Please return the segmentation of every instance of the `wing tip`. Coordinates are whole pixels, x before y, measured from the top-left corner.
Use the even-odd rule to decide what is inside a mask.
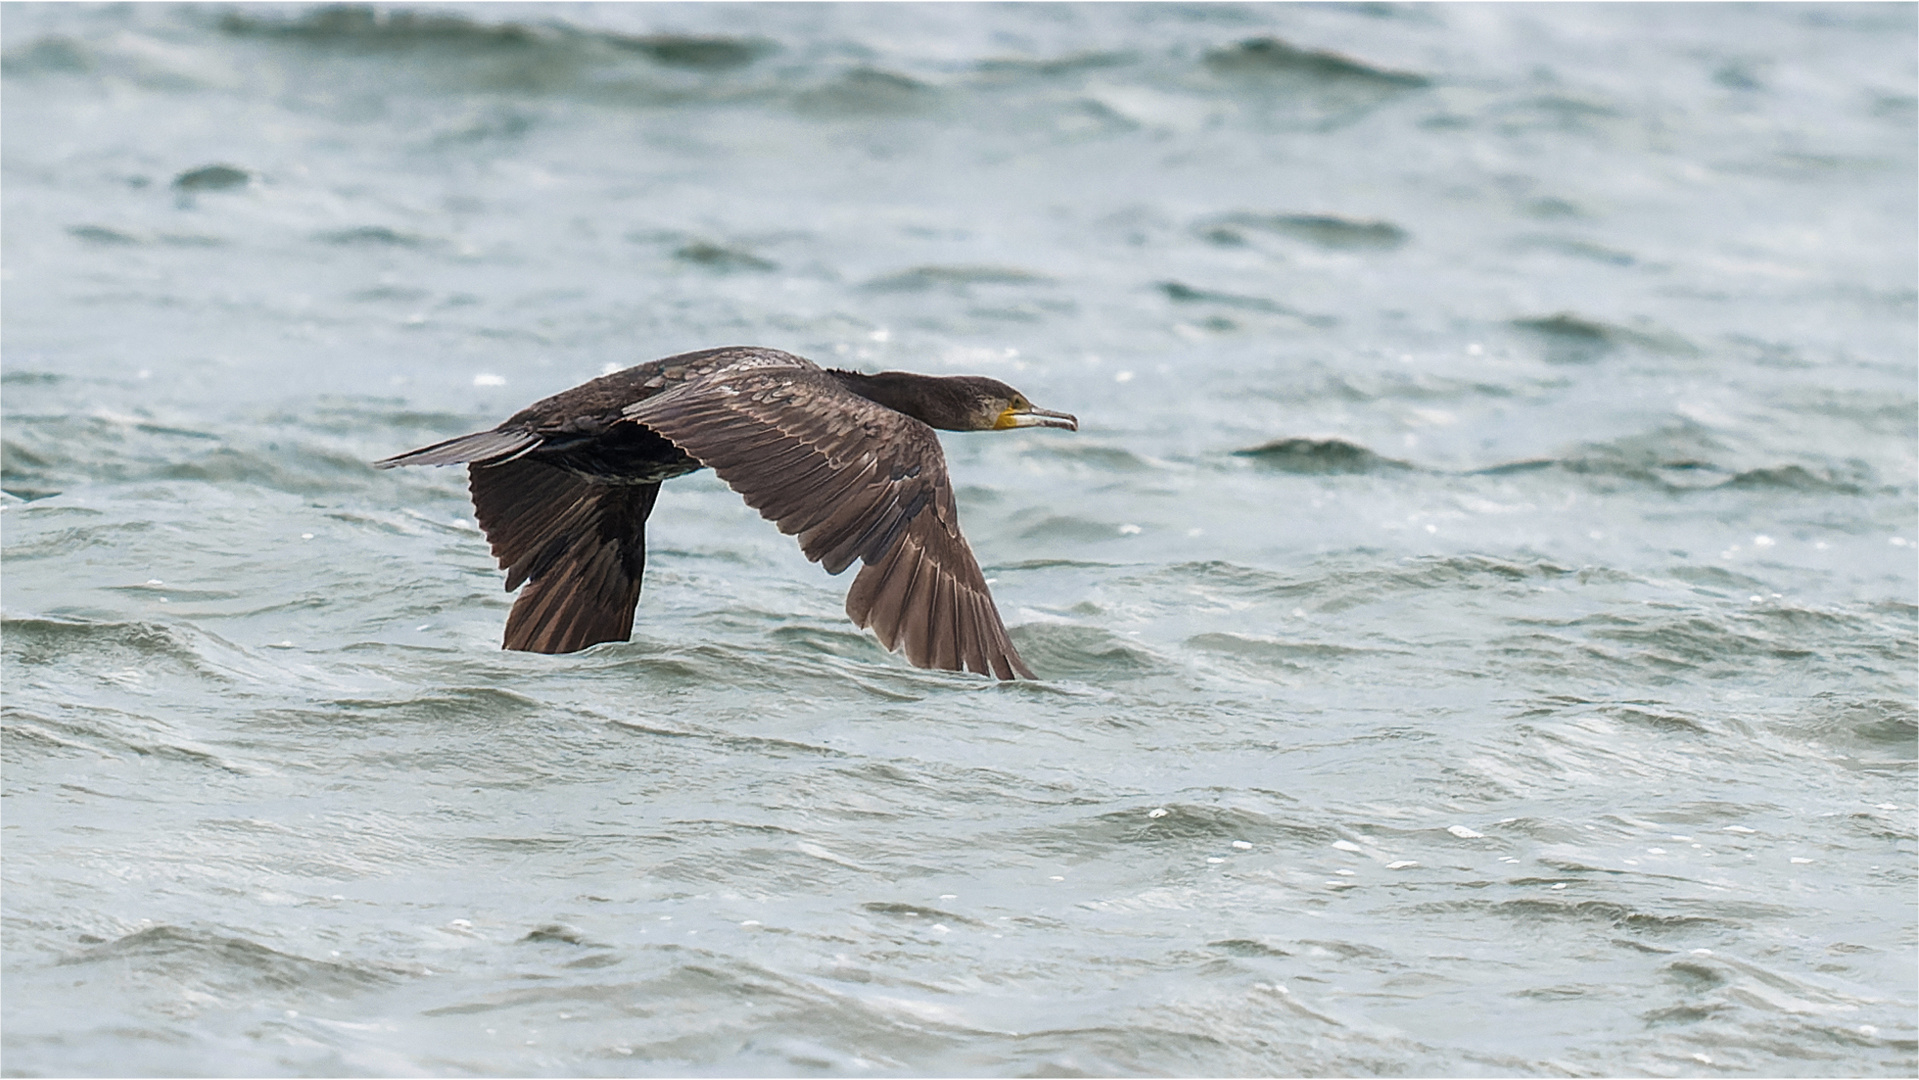
[[[1020,679],[1037,681],[1038,677],[1009,643],[1002,658],[1008,663],[1009,670],[1008,674],[995,673],[996,677],[1005,681]]]
[[[908,663],[923,669],[973,673],[1004,681],[1039,679],[1014,646],[989,595],[965,590],[965,598],[955,593],[950,609],[942,604],[936,615],[951,614],[950,642],[947,631],[929,625],[917,634],[910,632],[914,622],[909,611],[915,583],[910,578],[905,586],[889,581],[899,569],[898,551],[882,564],[871,564],[856,578],[846,598],[845,612],[856,626],[872,631],[883,649],[901,654]]]
[[[578,652],[597,644],[630,640],[639,590],[636,580],[622,594],[611,598],[582,589],[577,573],[557,580],[545,579],[534,582],[520,597],[509,614],[501,649],[554,655]]]
[[[384,470],[403,466],[463,464],[467,463],[487,465],[500,464],[530,452],[544,442],[541,437],[531,432],[494,429],[461,436],[370,463],[373,468]]]

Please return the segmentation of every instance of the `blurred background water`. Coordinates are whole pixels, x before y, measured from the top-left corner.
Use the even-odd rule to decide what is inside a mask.
[[[7,1074],[1912,1074],[1915,1070],[1915,409],[1915,9],[1910,5],[452,5],[375,7],[6,4],[4,30],[4,1069]],[[843,589],[707,473],[672,482],[660,504],[635,639],[563,658],[499,652],[505,595],[454,469],[375,473],[365,462],[476,428],[600,372],[688,349],[750,342],[857,368],[988,373],[1082,419],[1082,431],[946,437],[967,529],[1036,683],[914,671],[844,621]]]

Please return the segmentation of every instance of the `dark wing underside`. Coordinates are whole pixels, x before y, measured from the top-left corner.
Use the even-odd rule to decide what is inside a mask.
[[[378,466],[468,464],[469,487],[478,521],[506,575],[507,592],[526,586],[509,613],[502,645],[505,649],[549,653],[575,652],[597,643],[629,639],[640,590],[645,556],[644,526],[657,498],[660,484],[600,484],[531,456],[547,442],[541,433],[505,427],[467,435],[374,463]]]
[[[498,464],[469,464],[469,486],[479,522],[506,576],[507,592],[526,585],[507,618],[503,648],[548,653],[574,652],[600,642],[628,640],[640,592],[645,555],[645,524],[659,493],[660,484],[613,485],[594,482],[528,457]]]
[[[724,371],[628,406],[626,416],[659,432],[714,471],[783,532],[797,537],[804,553],[836,575],[858,559],[865,563],[849,591],[845,610],[857,625],[874,629],[887,649],[900,650],[916,666],[980,672],[1004,679],[1032,676],[1011,643],[977,563],[958,527],[957,510],[937,434],[922,422],[855,395],[818,369],[770,368]]]

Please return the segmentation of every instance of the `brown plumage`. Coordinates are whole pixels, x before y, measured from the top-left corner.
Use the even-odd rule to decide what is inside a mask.
[[[504,648],[559,654],[630,637],[644,564],[644,530],[663,481],[707,466],[799,544],[805,555],[835,575],[862,561],[846,601],[847,615],[917,666],[978,672],[1004,679],[1032,676],[1010,641],[977,563],[959,529],[956,504],[935,430],[989,430],[1036,426],[1077,428],[1074,417],[1037,408],[1006,384],[982,377],[827,371],[800,357],[770,349],[734,346],[671,357],[604,376],[537,403],[496,427],[374,463],[378,466],[467,464],[475,513],[512,590],[526,585],[507,619]]]

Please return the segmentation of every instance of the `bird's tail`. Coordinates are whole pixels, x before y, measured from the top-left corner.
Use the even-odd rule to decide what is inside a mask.
[[[542,437],[527,431],[503,430],[496,429],[462,436],[389,458],[373,462],[373,467],[382,469],[413,465],[443,465],[465,463],[488,465],[500,464],[526,454],[542,444]]]

